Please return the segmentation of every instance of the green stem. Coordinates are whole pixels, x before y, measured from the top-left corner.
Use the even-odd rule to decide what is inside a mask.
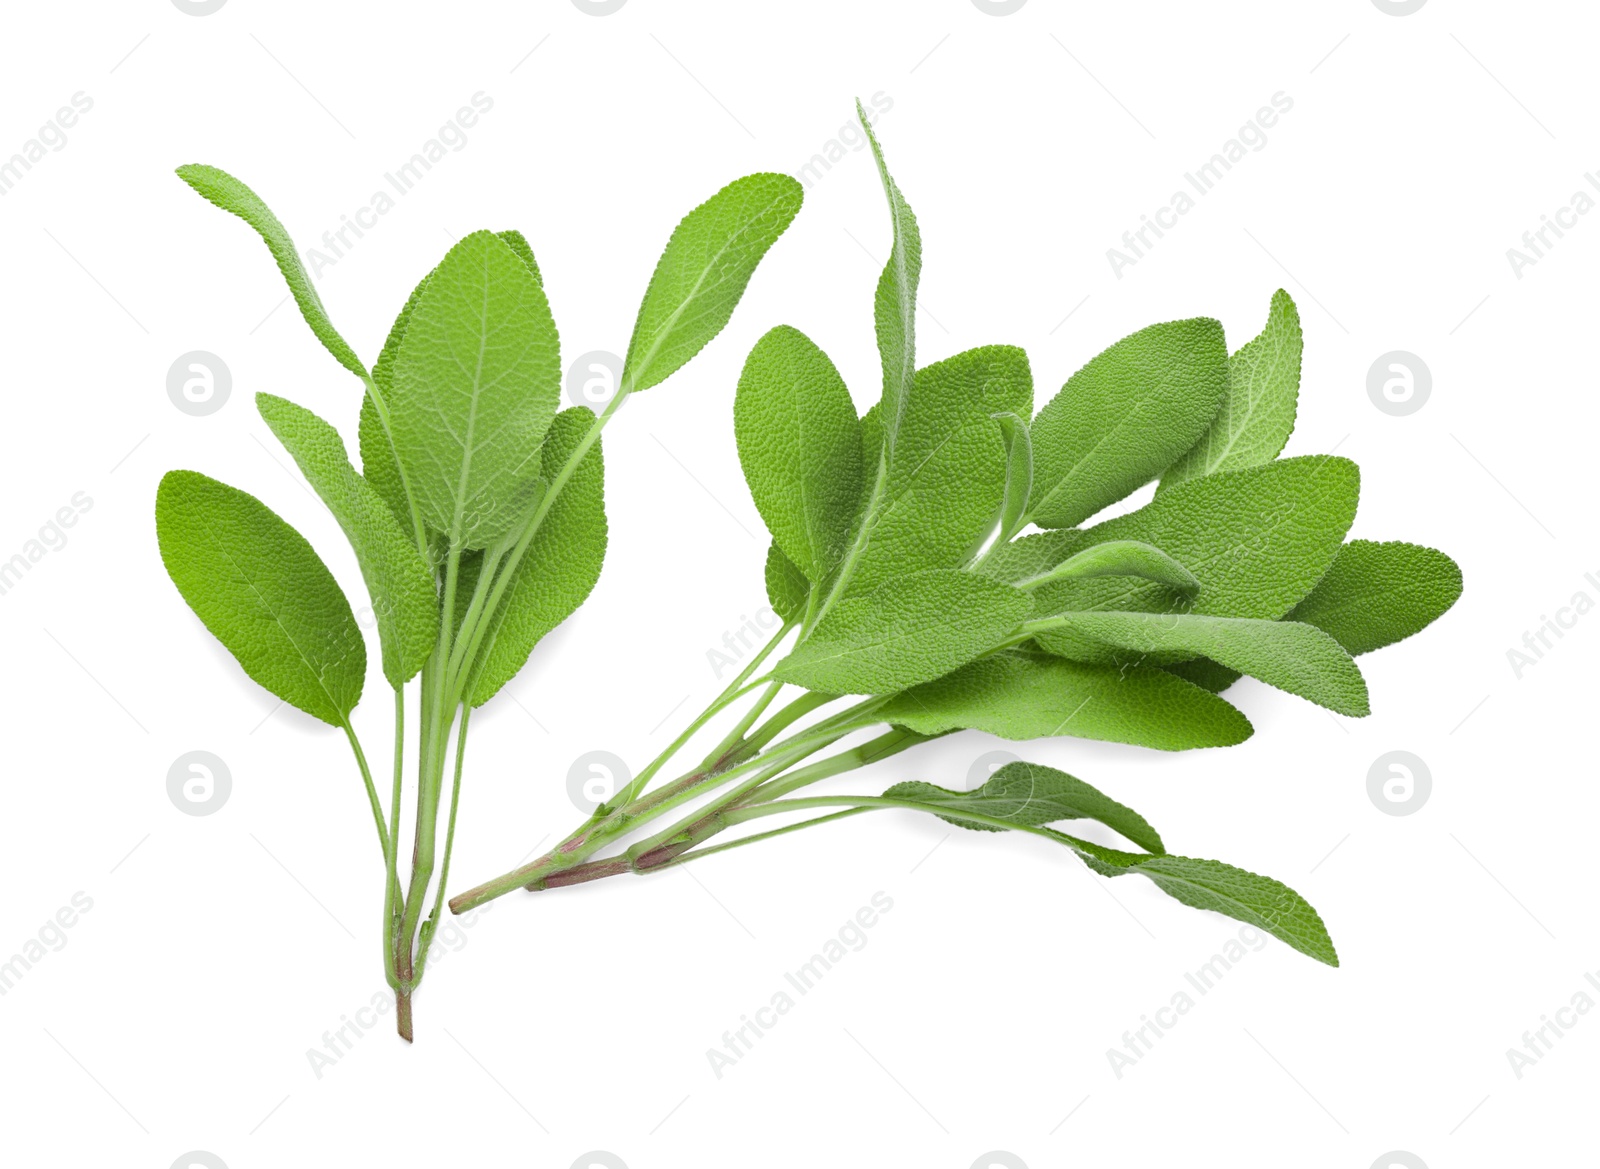
[[[383,812],[366,758],[352,725],[346,717],[341,723],[355,756],[368,796],[380,841],[380,847],[387,861],[390,850],[390,838],[384,822]]]
[[[399,990],[399,983],[395,961],[397,914],[397,900],[399,896],[399,882],[397,868],[397,849],[403,782],[404,726],[405,703],[403,687],[395,687],[395,735],[390,825],[386,850],[386,879],[382,938],[386,979],[391,988]]]
[[[434,907],[428,919],[422,927],[416,963],[416,978],[419,982],[424,971],[427,954],[444,902],[450,868],[470,714],[470,706],[462,704],[454,762],[454,774],[444,850]]]

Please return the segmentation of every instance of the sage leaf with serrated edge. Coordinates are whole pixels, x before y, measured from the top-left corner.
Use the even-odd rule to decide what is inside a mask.
[[[491,624],[469,698],[473,706],[481,706],[518,673],[539,641],[583,604],[599,578],[607,545],[608,529],[604,506],[604,472],[601,444],[598,439],[588,449],[540,524],[519,564]],[[595,416],[587,407],[572,407],[557,415],[550,428],[542,452],[543,475],[552,480],[591,428]]]
[[[329,352],[349,371],[364,379],[368,376],[364,365],[334,327],[286,229],[256,193],[240,180],[216,167],[199,164],[189,164],[177,168],[176,174],[194,190],[214,205],[241,218],[259,234],[268,247],[305,321]]]
[[[777,544],[809,579],[824,581],[848,548],[862,490],[862,446],[860,426],[847,387],[827,355],[798,330],[781,325],[765,334],[751,351],[740,374],[734,405],[735,431],[740,462],[758,510]]]
[[[372,397],[369,393],[363,398],[359,421],[358,439],[363,475],[381,495],[404,527],[410,527],[411,517],[393,445],[380,417]],[[436,266],[418,282],[391,327],[379,356],[371,369],[371,378],[382,394],[392,393],[393,367],[412,313]],[[526,265],[542,286],[542,279],[530,246],[520,232],[509,230],[495,233]]]
[[[1032,378],[1025,352],[1012,346],[988,346],[966,351],[917,371],[906,405],[897,448],[885,451],[850,562],[840,572],[849,573],[844,592],[860,594],[893,577],[922,570],[963,566],[991,529],[1003,499],[1006,455],[995,413],[1007,412],[1025,416],[1032,413]],[[876,406],[862,425],[864,445],[879,431]],[[874,447],[867,447],[867,467],[875,464]]]
[[[940,676],[1001,644],[1030,613],[1027,597],[1010,586],[974,574],[951,570],[930,570],[888,580],[874,591],[839,602],[774,670],[775,678],[814,690],[837,694],[889,694]]]
[[[862,104],[857,100],[857,114],[868,139],[890,209],[892,232],[890,255],[875,289],[874,321],[883,374],[882,407],[884,452],[893,456],[916,372],[914,339],[916,294],[921,271],[921,240],[916,218],[889,172],[880,145]]]
[[[727,324],[757,265],[797,214],[804,196],[800,183],[787,175],[760,173],[737,179],[685,216],[673,232],[651,278],[639,310],[619,388],[636,393],[660,383],[697,354]]]
[[[1202,587],[1185,610],[1202,615],[1278,619],[1310,592],[1332,562],[1353,519],[1359,493],[1359,474],[1353,462],[1328,455],[1280,460],[1255,468],[1203,477],[1162,492],[1147,506],[1092,527],[1076,539],[1084,545],[1133,539],[1162,549],[1194,574]],[[1052,582],[1032,591],[1039,614],[1097,610],[1169,612],[1179,601],[1166,586],[1112,578]]]
[[[786,623],[797,623],[804,619],[810,597],[811,583],[800,569],[785,554],[775,542],[770,545],[764,571],[767,594],[774,612]]]
[[[1135,577],[1160,584],[1186,595],[1191,595],[1199,590],[1200,582],[1187,568],[1157,547],[1137,540],[1116,540],[1090,546],[1032,577],[1013,582],[1023,588],[1035,588],[1054,581],[1106,577]]]
[[[353,549],[369,593],[378,629],[384,674],[391,687],[399,688],[419,672],[434,648],[439,619],[438,599],[431,567],[384,500],[351,466],[342,440],[334,428],[312,412],[285,399],[264,393],[256,395],[258,410],[342,528]]]
[[[961,819],[958,812],[966,809],[1018,825],[1041,826],[1066,820],[1091,819],[1105,825],[1148,852],[1159,854],[1165,851],[1161,838],[1143,816],[1081,780],[1057,769],[1017,760],[998,768],[982,786],[972,791],[953,791],[920,781],[899,782],[882,793],[886,798],[900,797],[949,809],[939,817],[956,826],[985,831],[1004,831],[997,826]]]
[[[1161,474],[1160,491],[1191,478],[1264,464],[1278,457],[1294,428],[1301,369],[1303,341],[1298,311],[1290,296],[1280,288],[1272,297],[1267,323],[1262,332],[1228,359],[1228,392],[1212,426],[1184,456]]]
[[[1001,543],[1011,540],[1025,523],[1025,514],[1032,484],[1032,453],[1028,423],[1016,414],[1008,412],[999,412],[991,416],[999,423],[1006,454],[1006,466],[1003,497],[997,538]]]
[[[1227,392],[1227,352],[1221,324],[1207,317],[1150,325],[1104,350],[1072,376],[1032,422],[1034,477],[1028,518],[1040,527],[1065,528],[1074,526],[1153,479],[1188,450],[1210,426]]]
[[[1035,652],[1013,649],[982,658],[932,682],[899,692],[875,713],[880,720],[929,735],[960,729],[977,729],[1015,741],[1064,735],[1169,750],[1233,745],[1249,737],[1252,728],[1244,715],[1223,699],[1155,667],[1085,664]]]
[[[1423,629],[1450,608],[1462,593],[1462,571],[1450,557],[1432,548],[1401,542],[1378,543],[1359,540],[1344,544],[1317,586],[1287,615],[1287,620],[1307,622],[1329,632],[1350,654],[1362,654],[1393,644]]]
[[[351,608],[335,579],[304,537],[253,496],[197,472],[177,470],[165,474],[156,493],[156,528],[163,564],[186,602],[253,680],[287,703],[331,725],[343,726],[359,701],[365,677],[365,647]]]
[[[1338,956],[1319,913],[1295,891],[1280,882],[1221,862],[1166,854],[1146,855],[1108,848],[1051,828],[1018,823],[994,816],[989,827],[1019,831],[1053,840],[1077,853],[1090,869],[1107,878],[1137,873],[1148,878],[1164,892],[1186,906],[1217,912],[1265,931],[1296,950],[1330,966],[1339,966]],[[942,805],[885,793],[883,797],[821,797],[790,802],[810,806],[833,803],[867,808],[898,807],[943,815]],[[968,817],[982,815],[975,811],[967,810]]]
[[[1428,626],[1452,606],[1462,593],[1462,572],[1450,557],[1431,548],[1402,542],[1376,543],[1358,540],[1342,545],[1332,564],[1311,593],[1286,615],[1285,620],[1303,622],[1327,631],[1354,657],[1400,641]],[[1203,658],[1167,666],[1168,670],[1219,694],[1238,680],[1242,673]]]
[[[455,547],[483,547],[508,534],[522,517],[540,475],[539,448],[559,402],[561,377],[557,331],[540,283],[510,247],[492,233],[479,230],[459,241],[427,280],[409,317],[395,362],[390,408],[394,444],[410,487],[425,520]]]
[[[1370,713],[1366,684],[1347,651],[1332,637],[1314,626],[1297,622],[1171,614],[1100,612],[1063,614],[1051,621],[1077,636],[1060,647],[1066,655],[1081,660],[1082,639],[1097,643],[1107,651],[1088,660],[1127,660],[1130,654],[1143,658],[1162,655],[1201,656],[1347,716],[1362,717]],[[1040,633],[1035,638],[1044,649],[1057,653],[1058,641],[1053,633]]]

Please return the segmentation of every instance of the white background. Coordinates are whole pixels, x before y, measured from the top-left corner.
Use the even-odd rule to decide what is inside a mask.
[[[1600,216],[1587,216],[1518,279],[1505,254],[1598,168],[1591,6],[1435,2],[1397,18],[1370,3],[1029,4],[998,18],[963,0],[773,5],[637,0],[598,18],[564,0],[470,5],[231,2],[209,17],[144,0],[9,9],[0,157],[20,148],[78,90],[94,107],[0,202],[6,412],[0,560],[18,551],[78,491],[94,506],[0,603],[7,738],[0,957],[19,951],[80,891],[94,904],[0,1001],[7,1164],[168,1166],[190,1149],[228,1165],[567,1165],[591,1149],[630,1167],[896,1164],[965,1169],[993,1149],[1030,1168],[1123,1160],[1366,1168],[1396,1149],[1432,1168],[1582,1162],[1581,1120],[1592,1108],[1600,1017],[1588,1015],[1519,1080],[1505,1056],[1600,970],[1593,892],[1595,615],[1516,678],[1506,651],[1593,582],[1594,283]],[[353,556],[250,406],[259,389],[290,396],[353,432],[361,388],[310,336],[258,239],[172,177],[184,161],[219,164],[257,187],[304,247],[341,222],[478,90],[494,101],[471,135],[318,281],[335,323],[369,361],[413,282],[465,231],[518,226],[536,248],[565,355],[625,348],[644,283],[676,219],[737,174],[797,170],[850,120],[854,95],[891,98],[878,130],[925,237],[919,360],[999,341],[1028,348],[1042,403],[1076,367],[1118,337],[1159,319],[1214,314],[1235,347],[1259,330],[1276,287],[1297,298],[1307,337],[1295,454],[1339,450],[1364,471],[1355,536],[1434,544],[1463,564],[1466,595],[1435,628],[1364,660],[1375,713],[1352,722],[1247,681],[1232,691],[1257,733],[1237,749],[1174,755],[1061,739],[1014,749],[1072,771],[1141,809],[1176,852],[1220,858],[1288,881],[1323,912],[1344,963],[1330,970],[1274,942],[1248,955],[1121,1079],[1105,1055],[1234,934],[1236,922],[1183,908],[1137,878],[1107,884],[1043,841],[965,834],[907,815],[868,816],[670,872],[496,902],[428,973],[411,1049],[383,1021],[318,1078],[306,1053],[380,991],[380,869],[367,808],[341,736],[253,686],[179,601],[156,556],[151,505],[162,472],[192,466],[257,494],[307,534],[354,597],[363,595]],[[730,399],[744,353],[774,323],[801,326],[833,356],[863,406],[878,393],[869,304],[889,230],[869,154],[854,152],[815,183],[721,338],[672,381],[630,403],[605,436],[612,549],[593,597],[474,724],[453,886],[496,875],[577,820],[565,776],[579,754],[609,749],[639,767],[718,689],[706,653],[762,605],[765,540],[734,455]],[[878,890],[894,903],[854,952],[720,1080],[705,1056]],[[1105,254],[1280,90],[1294,108],[1147,256],[1116,278]],[[869,793],[909,776],[957,786],[995,740],[967,733],[838,784]],[[165,790],[172,760],[200,748],[227,761],[233,794],[213,816],[181,815]],[[221,355],[234,381],[223,410],[191,418],[167,399],[167,368],[190,349]],[[1413,816],[1384,815],[1367,796],[1368,767],[1396,748],[1427,761],[1433,795]],[[1368,366],[1398,348],[1427,362],[1433,396],[1407,418],[1381,413],[1366,394]],[[361,730],[382,771],[390,722],[374,644]]]

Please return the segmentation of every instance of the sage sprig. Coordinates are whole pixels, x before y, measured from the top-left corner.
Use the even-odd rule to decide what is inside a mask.
[[[600,433],[624,400],[669,378],[724,328],[763,256],[799,212],[801,185],[785,175],[755,174],[734,181],[687,215],[672,234],[643,297],[619,385],[599,416],[582,406],[558,412],[561,376],[558,336],[539,266],[523,235],[479,230],[461,239],[412,291],[370,371],[334,327],[288,233],[262,200],[241,181],[211,166],[184,166],[178,176],[213,204],[244,219],[264,240],[313,334],[363,386],[358,431],[361,471],[354,469],[337,429],[305,408],[273,394],[257,395],[258,411],[342,528],[356,556],[376,619],[383,674],[394,693],[393,776],[387,814],[351,718],[366,679],[366,648],[348,600],[309,542],[256,498],[195,471],[171,471],[157,489],[156,520],[161,556],[182,597],[254,680],[286,703],[342,730],[354,753],[373,815],[386,876],[381,940],[386,978],[396,995],[399,1032],[412,1037],[412,995],[421,980],[448,882],[470,711],[488,701],[524,666],[538,641],[582,604],[599,576],[607,540]],[[413,794],[415,840],[410,873],[402,880],[398,858],[405,784],[405,689],[415,680],[420,717]],[[447,793],[449,809],[441,850],[438,820]]]
[[[1172,751],[1235,745],[1253,733],[1247,717],[1221,694],[1244,674],[1353,718],[1369,713],[1369,691],[1353,658],[1410,636],[1447,611],[1462,590],[1459,568],[1443,553],[1409,544],[1346,541],[1359,497],[1356,465],[1333,455],[1280,458],[1295,422],[1302,353],[1301,322],[1288,294],[1275,293],[1263,333],[1230,355],[1221,322],[1203,317],[1152,325],[1116,342],[1081,368],[1035,413],[1032,368],[1023,350],[1003,344],[976,348],[919,368],[913,359],[921,232],[862,113],[891,213],[891,250],[872,305],[883,374],[880,399],[860,417],[838,368],[798,329],[780,325],[755,344],[738,383],[733,413],[738,452],[754,502],[773,538],[764,569],[769,599],[784,624],[741,674],[643,770],[547,854],[451,900],[459,913],[519,887],[549,889],[625,873],[644,873],[869,811],[900,808],[938,816],[965,829],[1020,831],[1060,843],[1105,877],[1139,873],[1180,902],[1247,921],[1322,962],[1338,964],[1322,919],[1298,894],[1274,880],[1214,861],[1173,856],[1143,817],[1075,777],[1030,763],[1010,763],[974,792],[903,782],[875,795],[794,795],[805,787],[967,728],[1018,740],[1067,735]],[[694,768],[664,785],[653,781],[724,710],[735,721]],[[1124,837],[1129,850],[1107,848],[1049,825],[1091,819]],[[1093,517],[1155,479],[1159,489],[1148,505],[1097,523]],[[779,827],[712,840],[770,817],[788,817]]]

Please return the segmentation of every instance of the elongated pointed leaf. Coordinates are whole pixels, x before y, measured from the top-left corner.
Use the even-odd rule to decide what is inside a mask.
[[[163,563],[185,601],[252,679],[287,703],[333,725],[342,725],[360,698],[365,675],[365,647],[351,608],[329,570],[302,536],[258,500],[244,492],[194,471],[168,471],[159,484],[156,503],[157,534]]]
[[[268,247],[304,319],[317,337],[340,364],[359,377],[368,376],[364,365],[334,327],[286,229],[257,194],[241,181],[218,168],[200,164],[190,164],[177,168],[178,176],[205,199],[224,210],[238,216],[256,230]]]
[[[839,602],[773,672],[778,679],[818,691],[840,694],[888,694],[936,678],[1002,643],[1031,612],[1026,596],[1011,587],[974,574],[951,570],[933,570],[891,580],[869,593]]]
[[[1310,591],[1331,564],[1354,517],[1359,491],[1359,474],[1354,464],[1336,457],[1318,456],[1280,460],[1255,468],[1203,477],[1162,492],[1146,507],[1108,521],[1062,541],[1074,555],[1082,547],[1117,540],[1135,540],[1158,547],[1190,570],[1202,585],[1187,610],[1202,615],[1279,619]],[[1179,604],[1167,586],[1115,578],[1057,581],[1032,590],[1040,614],[1096,610],[1170,612]]]
[[[906,399],[915,377],[915,306],[921,266],[921,237],[915,216],[889,173],[881,147],[865,111],[858,99],[858,117],[869,140],[890,209],[892,236],[889,258],[877,285],[874,302],[874,320],[883,373],[883,387],[880,415],[885,449],[892,454],[898,445],[901,426],[907,411]]]
[[[1189,907],[1216,912],[1263,930],[1296,950],[1333,967],[1339,965],[1338,955],[1319,913],[1295,891],[1277,881],[1221,862],[1166,854],[1148,855],[1111,849],[1051,828],[983,815],[969,804],[963,809],[966,815],[988,821],[981,826],[1019,831],[1046,838],[1074,850],[1090,869],[1109,878],[1135,873],[1146,877],[1170,896]],[[902,795],[886,795],[882,797],[816,797],[787,802],[809,808],[831,804],[869,808],[900,807],[943,816],[945,806]]]
[[[1032,378],[1025,352],[1012,346],[988,346],[967,351],[918,371],[907,401],[897,448],[882,453],[884,461],[868,502],[865,538],[858,543],[846,590],[849,595],[866,592],[892,577],[926,569],[963,566],[992,527],[1002,505],[1006,470],[1006,451],[994,413],[1031,414]],[[866,446],[881,423],[880,411],[875,407],[862,427],[868,468],[874,468],[876,446]]]
[[[333,427],[305,408],[273,395],[257,394],[258,410],[341,526],[354,551],[369,592],[378,627],[384,672],[391,686],[398,688],[418,673],[433,650],[438,629],[439,605],[431,568],[382,498],[350,465],[342,439]]]
[[[997,826],[959,818],[959,811],[966,810],[1019,825],[1040,826],[1067,820],[1090,819],[1104,824],[1145,850],[1157,854],[1165,852],[1160,836],[1140,814],[1071,775],[1050,767],[1019,761],[1001,766],[980,788],[972,791],[953,791],[920,781],[898,783],[884,792],[885,798],[899,797],[949,809],[940,817],[955,825],[981,831],[1003,831]]]
[[[1292,610],[1287,619],[1312,624],[1328,632],[1352,654],[1364,654],[1399,641],[1425,628],[1453,605],[1462,593],[1462,571],[1449,556],[1430,548],[1401,542],[1352,541],[1341,547],[1331,566],[1309,595]]]
[[[428,278],[406,324],[395,364],[390,406],[394,443],[412,492],[428,525],[460,547],[484,547],[508,533],[523,515],[540,470],[539,449],[559,401],[560,375],[558,334],[542,289],[522,259],[494,234],[480,230],[460,240]]]
[[[997,539],[1002,542],[1009,541],[1026,523],[1025,513],[1031,491],[1032,475],[1032,454],[1030,434],[1027,422],[1013,412],[999,412],[993,416],[1000,426],[1002,439],[1006,452],[1005,484]]]
[[[1115,343],[1074,374],[1032,423],[1034,474],[1030,519],[1041,527],[1072,527],[1153,479],[1188,450],[1210,426],[1227,392],[1227,355],[1222,326],[1215,319],[1199,318],[1152,325]]]
[[[785,554],[775,542],[770,545],[764,573],[768,599],[775,613],[785,622],[794,623],[803,620],[809,603],[811,583],[802,571]]]
[[[1196,444],[1160,477],[1162,490],[1189,479],[1219,472],[1255,466],[1271,461],[1282,451],[1294,427],[1301,370],[1303,340],[1298,312],[1291,298],[1281,288],[1273,295],[1267,323],[1262,333],[1228,358],[1228,393],[1214,422]]]
[[[1199,591],[1200,583],[1197,577],[1175,559],[1152,545],[1134,540],[1115,540],[1090,546],[1036,576],[1017,582],[1020,587],[1031,588],[1056,581],[1113,577],[1133,577],[1161,584],[1187,596]]]
[[[598,438],[585,454],[545,516],[517,568],[486,639],[480,669],[469,700],[476,706],[484,704],[523,667],[538,642],[584,603],[599,577],[607,545],[608,529],[604,506],[604,473],[601,444]],[[594,414],[585,407],[572,407],[558,415],[552,424],[542,452],[542,470],[547,481],[555,478],[594,423]]]
[[[803,198],[803,187],[790,176],[760,172],[734,181],[688,214],[675,229],[655,269],[639,310],[620,383],[635,393],[659,384],[698,353],[727,323],[760,261],[797,214]]]
[[[935,681],[898,694],[876,713],[882,720],[930,735],[958,729],[975,729],[1017,740],[1063,735],[1171,750],[1234,745],[1248,737],[1252,728],[1243,714],[1219,697],[1159,669],[1147,666],[1124,667],[1081,663],[1037,653],[1006,651],[980,659]]]
[[[826,580],[848,548],[862,492],[862,445],[860,427],[847,387],[828,357],[800,331],[782,325],[762,336],[746,360],[735,397],[734,414],[739,457],[756,506],[778,546],[810,579]]]
[[[1313,626],[1296,622],[1170,614],[1102,612],[1065,614],[1052,620],[1075,637],[1061,640],[1054,634],[1042,634],[1036,638],[1045,649],[1081,659],[1082,640],[1088,639],[1106,652],[1089,660],[1160,660],[1164,657],[1200,655],[1347,716],[1362,717],[1370,713],[1366,684],[1350,656],[1334,638]]]

